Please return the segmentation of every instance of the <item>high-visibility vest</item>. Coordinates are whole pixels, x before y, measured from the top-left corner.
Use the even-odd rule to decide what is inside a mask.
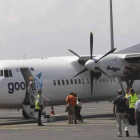
[[[41,109],[40,106],[41,108],[41,103],[40,96],[39,94],[36,98],[35,105],[35,109]],[[39,99],[39,103],[38,101]]]
[[[138,99],[137,95],[135,94],[137,93],[134,93],[133,97],[131,93],[130,95],[129,102],[129,108],[134,108],[135,104]]]
[[[126,100],[128,98],[130,94],[128,92],[125,96]]]

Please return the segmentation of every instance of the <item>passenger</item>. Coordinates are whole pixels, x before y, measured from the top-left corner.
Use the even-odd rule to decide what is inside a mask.
[[[130,94],[129,99],[129,107],[130,121],[130,125],[135,125],[136,121],[134,117],[134,109],[136,101],[138,101],[138,98],[134,90],[134,89],[131,88],[129,91]]]
[[[33,77],[29,77],[29,83],[28,88],[30,91],[35,90],[36,90],[36,89]]]
[[[114,106],[113,104],[113,111],[115,118],[116,116],[117,123],[118,133],[118,137],[122,137],[122,132],[121,121],[123,121],[125,128],[126,136],[129,137],[128,126],[128,121],[126,117],[126,107],[128,104],[128,100],[127,102],[126,98],[124,98],[122,94],[122,90],[120,88],[118,91],[118,97],[115,98],[113,102]]]
[[[83,119],[80,113],[81,112],[82,104],[80,98],[78,98],[76,93],[74,93],[74,95],[76,99],[75,112],[75,114],[76,120],[81,121],[83,124]]]
[[[68,117],[69,123],[67,124],[69,124],[73,123],[73,119],[74,120],[76,124],[77,122],[75,118],[75,114],[74,111],[75,113],[74,108],[76,104],[76,99],[73,94],[73,92],[71,92],[70,95],[69,94],[66,98],[66,104],[68,104]]]
[[[41,90],[38,90],[38,94],[36,98],[35,105],[35,111],[39,112],[38,113],[38,126],[43,126],[43,124],[41,122],[41,116],[43,108],[43,101],[41,96],[42,92]]]
[[[126,107],[127,118],[130,125],[130,116],[129,111],[130,113],[129,108],[129,106]],[[125,97],[129,103],[129,96],[130,96],[129,92],[129,88],[126,88],[126,92]]]
[[[36,90],[35,83],[33,77],[29,77],[28,91],[30,93],[27,95],[30,102],[30,104],[34,104],[35,100],[34,95],[36,94]]]
[[[140,138],[140,100],[138,100],[135,105],[135,117],[137,122],[137,126],[138,138]]]

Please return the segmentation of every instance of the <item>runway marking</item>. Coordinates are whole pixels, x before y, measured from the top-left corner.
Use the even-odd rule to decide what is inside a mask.
[[[64,129],[53,129],[56,130],[61,130],[59,131],[64,130],[66,129]]]
[[[36,129],[39,130],[49,130],[47,129]]]
[[[76,129],[70,129],[73,130],[77,130],[75,131],[79,130],[77,131],[81,130],[83,130],[78,128]]]
[[[104,129],[102,129],[91,129],[94,131],[100,131]]]

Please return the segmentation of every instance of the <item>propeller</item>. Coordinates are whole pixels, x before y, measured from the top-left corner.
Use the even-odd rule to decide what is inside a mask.
[[[90,77],[91,91],[91,95],[92,97],[93,87],[93,81],[95,77],[96,79],[96,73],[92,71],[90,71]],[[93,55],[92,57],[93,49],[93,35],[91,31],[90,36],[90,58],[92,61]],[[77,74],[72,78],[74,78],[79,75],[89,70],[86,68],[84,69]],[[73,51],[69,49],[68,49],[71,53],[80,58],[80,56],[76,53]],[[86,62],[84,59],[83,61],[86,63]]]
[[[100,72],[104,74],[110,78],[112,78],[107,74],[103,71],[103,70],[98,67],[95,67],[95,69],[100,71]]]
[[[84,69],[73,77],[74,78],[84,72],[88,70],[86,67],[85,69]]]
[[[115,48],[113,49],[107,53],[97,60],[94,62],[96,63],[106,56],[115,51],[117,49]]]
[[[111,78],[109,75],[104,72],[101,68],[96,66],[97,63],[102,59],[108,55],[116,50],[116,49],[117,48],[113,49],[107,53],[97,60],[93,60],[93,55],[92,57],[93,51],[93,35],[91,31],[90,36],[90,58],[86,63],[86,61],[82,59],[83,61],[83,65],[87,67],[85,68],[73,77],[74,78],[79,75],[89,70],[90,70],[90,77],[91,91],[91,95],[92,97],[93,87],[93,82],[94,78],[98,79],[101,75],[102,73],[110,78]],[[68,49],[71,53],[80,58],[81,58],[78,54],[73,51],[69,49]],[[89,65],[89,63],[92,68],[93,64],[95,66],[95,70],[99,72],[94,72],[91,67],[90,69],[87,65]]]
[[[90,59],[94,58],[92,57],[93,49],[93,35],[91,31],[90,36]]]

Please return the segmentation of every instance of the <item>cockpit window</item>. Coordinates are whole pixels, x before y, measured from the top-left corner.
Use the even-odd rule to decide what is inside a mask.
[[[11,70],[4,70],[4,76],[7,77],[13,77],[12,72]]]
[[[0,77],[4,76],[3,75],[3,70],[0,70]]]

